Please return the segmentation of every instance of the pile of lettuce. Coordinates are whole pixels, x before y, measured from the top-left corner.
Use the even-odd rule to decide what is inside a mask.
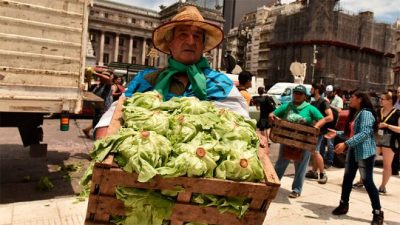
[[[123,126],[117,134],[95,142],[94,147],[90,154],[94,162],[102,162],[109,153],[114,154],[114,161],[126,172],[134,172],[138,174],[138,181],[147,182],[157,175],[168,177],[186,176],[191,177],[212,177],[240,181],[258,182],[264,179],[263,169],[257,155],[259,144],[259,140],[255,130],[255,120],[247,120],[235,113],[224,109],[217,109],[212,102],[201,101],[194,97],[173,98],[165,103],[157,91],[142,93],[137,93],[125,101],[123,109]],[[230,211],[234,212],[239,216],[243,216],[248,206],[248,201],[241,199],[222,199],[215,196],[203,195],[198,195],[191,201],[207,206],[217,206],[221,212]],[[124,201],[127,209],[141,208],[143,197],[128,188],[121,187],[117,193],[117,197]],[[130,224],[126,221],[138,220],[142,217],[151,218],[144,214],[152,211],[150,208],[145,210],[129,210],[125,219],[119,219],[118,224]],[[168,217],[170,212],[158,212],[159,218],[140,224],[163,224],[159,222]],[[167,205],[167,196],[151,192],[146,195],[155,195],[150,198],[153,202],[159,198],[160,204]],[[91,180],[91,168],[89,168],[80,182],[84,185]],[[136,193],[128,198],[126,193]],[[153,211],[157,212],[156,207],[152,207]]]

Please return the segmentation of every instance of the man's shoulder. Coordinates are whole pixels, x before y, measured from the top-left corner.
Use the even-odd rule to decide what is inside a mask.
[[[227,74],[210,68],[207,68],[203,71],[207,78],[218,79],[224,79],[228,80],[232,81],[231,80]]]

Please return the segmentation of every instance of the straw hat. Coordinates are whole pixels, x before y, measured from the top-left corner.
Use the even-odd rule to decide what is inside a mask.
[[[176,26],[181,25],[191,25],[196,26],[202,29],[206,32],[205,39],[205,47],[204,52],[210,51],[219,45],[223,40],[223,31],[216,25],[206,22],[196,7],[192,6],[184,6],[180,12],[176,15],[168,22],[161,25],[154,30],[152,38],[154,46],[158,50],[167,54],[170,54],[170,52],[166,38],[169,32],[173,30]]]

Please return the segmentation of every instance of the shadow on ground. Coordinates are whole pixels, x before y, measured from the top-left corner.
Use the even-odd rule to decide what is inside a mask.
[[[25,147],[15,144],[2,144],[0,148],[0,203],[9,203],[27,201],[49,199],[61,196],[70,196],[80,192],[81,190],[78,183],[80,178],[87,166],[87,162],[89,158],[88,154],[82,153],[71,154],[65,151],[58,151],[53,149],[49,149],[46,157],[41,157],[33,158],[29,156],[29,147]],[[47,176],[55,187],[48,191],[41,191],[37,190],[37,186],[40,179]],[[69,171],[61,168],[69,165],[74,165],[78,171]]]

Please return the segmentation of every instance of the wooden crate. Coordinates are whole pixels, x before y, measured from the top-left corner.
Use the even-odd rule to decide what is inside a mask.
[[[263,152],[259,152],[259,157],[264,168],[265,182],[261,183],[243,182],[239,182],[210,178],[193,178],[187,177],[163,178],[157,175],[151,181],[143,183],[137,181],[138,174],[134,173],[128,173],[120,169],[113,161],[113,156],[109,155],[104,162],[95,164],[93,171],[92,182],[87,211],[85,224],[111,224],[109,222],[111,215],[125,215],[124,205],[122,201],[116,199],[115,192],[117,186],[130,187],[145,189],[164,190],[175,190],[176,186],[181,186],[185,191],[178,194],[170,219],[172,225],[181,225],[187,222],[199,222],[211,224],[232,225],[262,225],[268,208],[274,198],[276,197],[280,184],[279,180],[268,156]],[[191,196],[195,193],[208,194],[222,196],[227,196],[246,197],[251,199],[250,206],[244,217],[240,219],[233,213],[226,212],[221,214],[216,207],[203,207],[190,202]],[[120,99],[112,120],[112,124],[108,131],[108,135],[115,133],[120,125],[121,108],[123,100]]]
[[[276,119],[274,125],[271,129],[270,138],[273,142],[280,143],[292,147],[310,151],[315,151],[318,137],[319,133],[319,129],[312,127],[299,124],[292,123],[287,121]]]

